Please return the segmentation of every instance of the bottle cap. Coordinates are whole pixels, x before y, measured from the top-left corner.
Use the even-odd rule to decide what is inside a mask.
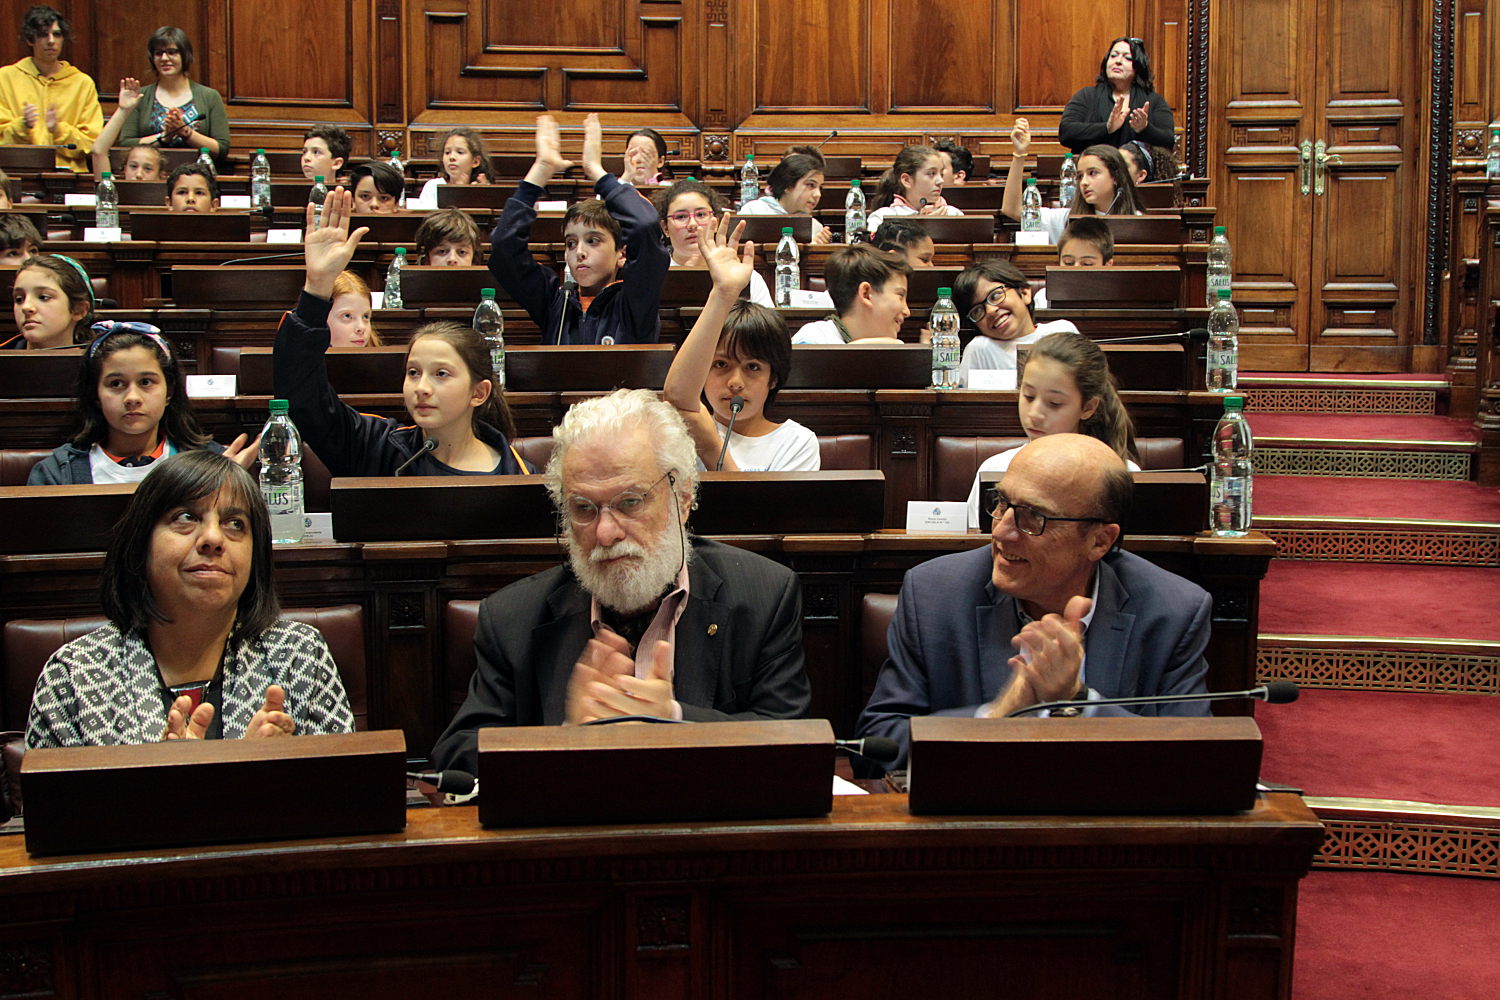
[[[753,152],[747,154],[747,161],[753,161],[754,156]]]
[[[1217,235],[1226,234],[1226,227],[1222,225],[1216,225],[1213,229],[1214,234]]]
[[[321,184],[324,183],[324,175],[315,175],[315,183]]]
[[[951,288],[943,287],[937,288],[937,298],[941,299],[951,297],[952,293]]]
[[[289,411],[289,401],[285,399],[270,399],[268,406],[270,415],[287,414]]]
[[[209,151],[207,147],[200,147],[200,153],[204,155],[208,155]]]
[[[859,178],[851,178],[851,188],[861,188],[861,182]]]
[[[401,257],[405,257],[407,254],[407,248],[403,247],[398,247],[395,251],[396,256]]]
[[[1026,178],[1026,185],[1029,187],[1033,187],[1037,184],[1036,178]]]
[[[1217,297],[1222,301],[1227,301],[1231,299],[1231,289],[1221,288],[1217,290]]]
[[[257,149],[257,154],[260,155],[265,155],[265,151],[262,147],[261,149]]]
[[[107,180],[112,178],[112,173],[109,171],[104,171],[101,175],[101,179]]]
[[[1071,160],[1074,158],[1073,154],[1070,150],[1065,156],[1065,160]]]
[[[1228,395],[1223,398],[1224,409],[1230,410],[1243,411],[1244,396],[1239,395]]]
[[[788,226],[784,226],[782,229],[782,235],[789,235],[793,233],[793,227]]]
[[[481,300],[494,300],[496,295],[496,290],[493,288],[483,288],[481,291]]]

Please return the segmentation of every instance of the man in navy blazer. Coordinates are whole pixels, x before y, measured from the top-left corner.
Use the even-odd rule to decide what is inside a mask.
[[[792,570],[754,553],[688,535],[685,525],[697,487],[696,451],[676,409],[647,390],[621,391],[574,406],[554,432],[554,451],[546,473],[549,492],[561,516],[568,563],[505,587],[482,602],[475,639],[477,667],[465,702],[432,753],[438,767],[477,771],[477,730],[487,726],[573,724],[634,715],[693,721],[796,718],[806,715],[811,698],[802,654],[800,585]]]
[[[990,547],[936,558],[907,572],[888,636],[889,654],[859,723],[858,736],[886,736],[902,747],[893,769],[906,767],[910,717],[924,715],[999,717],[1040,702],[1204,692],[1211,600],[1203,589],[1132,554],[1114,549],[1129,506],[1132,482],[1123,461],[1102,441],[1082,435],[1062,434],[1037,438],[1018,452],[1001,483]],[[1136,709],[1136,714],[1206,715],[1206,702],[1190,702]],[[1124,709],[1101,705],[1097,714],[1128,714]]]

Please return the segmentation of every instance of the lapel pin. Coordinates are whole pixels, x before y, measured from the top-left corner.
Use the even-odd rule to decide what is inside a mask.
[[[710,636],[716,636],[718,629],[718,625],[715,623],[710,623],[707,628],[707,634]]]

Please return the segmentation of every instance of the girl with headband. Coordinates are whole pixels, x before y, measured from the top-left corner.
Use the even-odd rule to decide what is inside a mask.
[[[138,482],[158,467],[158,460],[183,451],[203,449],[221,453],[246,468],[254,459],[258,448],[242,433],[228,449],[212,441],[196,421],[185,392],[174,356],[154,325],[132,322],[100,322],[93,329],[98,335],[84,352],[78,382],[78,432],[30,470],[28,485],[57,485]]]
[[[15,321],[20,334],[0,347],[21,347],[31,350],[68,347],[86,342],[94,317],[95,299],[87,273],[78,262],[67,256],[51,254],[36,254],[20,266],[16,274],[13,295]]]

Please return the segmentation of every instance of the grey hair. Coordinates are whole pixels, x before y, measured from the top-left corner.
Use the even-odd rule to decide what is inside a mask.
[[[553,449],[544,473],[547,490],[555,507],[562,511],[565,498],[562,479],[562,469],[567,451],[571,446],[599,434],[617,436],[633,427],[643,430],[654,447],[663,474],[675,469],[675,488],[689,507],[696,500],[699,477],[697,453],[683,420],[672,405],[660,399],[654,391],[643,389],[619,389],[608,395],[573,404],[553,432]]]

